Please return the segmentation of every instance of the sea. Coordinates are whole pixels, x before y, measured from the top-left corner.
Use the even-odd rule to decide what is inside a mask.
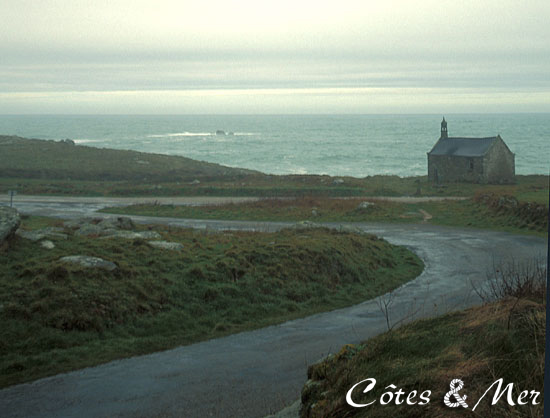
[[[183,156],[233,167],[247,168],[273,174],[322,174],[361,177],[376,175],[414,176],[427,174],[427,153],[439,138],[442,115],[401,115],[71,115],[0,115],[0,135],[17,135],[22,137],[59,140],[68,138],[80,145],[120,149]],[[548,174],[550,167],[550,113],[520,114],[452,114],[444,115],[448,123],[449,136],[464,137],[488,137],[500,134],[515,156],[516,174]]]

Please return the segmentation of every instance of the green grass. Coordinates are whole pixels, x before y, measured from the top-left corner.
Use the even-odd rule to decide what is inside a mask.
[[[417,276],[422,270],[422,262],[413,254],[404,248],[391,245],[377,237],[325,229],[285,230],[276,233],[248,232],[217,233],[156,226],[164,239],[182,243],[185,249],[181,252],[154,249],[142,240],[105,239],[72,235],[67,239],[52,239],[57,247],[48,251],[37,243],[17,237],[6,252],[0,253],[0,319],[0,387],[125,357],[146,353],[251,329],[353,304],[382,294]],[[112,272],[66,265],[57,260],[64,255],[91,255],[116,262],[118,268]],[[59,221],[31,217],[23,219],[23,227],[31,229],[46,226],[59,225]]]
[[[524,390],[544,391],[544,361],[545,305],[522,299],[518,304],[512,299],[431,319],[419,321],[371,339],[359,345],[346,345],[336,354],[317,364],[310,366],[308,373],[309,380],[302,392],[302,417],[318,418],[341,417],[431,417],[456,416],[543,417],[543,405],[508,408],[504,398],[495,406],[490,405],[491,392],[471,414],[463,410],[452,410],[444,406],[442,401],[452,379],[459,378],[466,383],[461,393],[468,396],[470,410],[494,381],[502,377],[506,383],[514,383],[514,399]],[[377,401],[390,383],[405,391],[402,401],[413,390],[417,391],[416,402],[421,391],[431,390],[430,403],[424,406],[394,405],[382,405]],[[364,385],[354,391],[352,399],[358,403],[377,402],[371,406],[363,408],[352,408],[346,404],[345,395],[353,385],[367,378],[378,379],[375,388],[366,395],[361,394]]]
[[[306,220],[318,222],[423,222],[422,209],[434,217],[427,222],[441,225],[491,229],[519,233],[528,233],[544,236],[547,232],[547,205],[530,205],[528,209],[522,206],[523,210],[509,210],[490,207],[481,201],[471,199],[459,201],[448,200],[417,203],[413,204],[385,201],[373,201],[374,205],[361,210],[358,205],[366,199],[337,199],[308,197],[299,199],[272,199],[241,203],[230,203],[221,205],[191,206],[160,205],[148,204],[123,207],[105,208],[104,212],[124,214],[205,219],[226,219],[262,221],[297,221]]]
[[[216,164],[198,161],[183,157],[130,151],[71,145],[61,142],[5,136],[0,136],[0,177],[11,178],[103,181],[123,180],[140,181],[177,181],[196,178],[218,178],[224,176],[236,180],[248,174],[258,173],[254,171],[227,167]]]
[[[535,175],[517,176],[515,185],[481,185],[465,183],[452,183],[438,186],[433,184],[424,176],[402,178],[397,176],[379,175],[362,178],[346,177],[332,177],[324,175],[268,175],[256,171],[227,167],[183,157],[90,147],[79,145],[73,146],[55,141],[37,140],[6,136],[0,136],[0,194],[15,189],[21,194],[69,195],[86,196],[246,196],[273,197],[290,196],[294,197],[315,196],[405,196],[420,193],[425,196],[472,196],[477,192],[515,195],[520,200],[543,202],[548,200],[548,176]]]

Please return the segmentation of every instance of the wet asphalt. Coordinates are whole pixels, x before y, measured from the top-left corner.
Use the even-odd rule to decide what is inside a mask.
[[[350,307],[312,316],[278,325],[143,356],[120,360],[11,387],[0,391],[0,417],[95,417],[262,417],[281,409],[298,398],[306,377],[307,366],[330,353],[337,352],[343,344],[359,342],[386,331],[386,320],[376,299]],[[394,244],[407,246],[425,262],[425,270],[419,277],[394,291],[390,314],[393,323],[431,316],[474,305],[480,302],[473,288],[481,286],[494,266],[510,261],[532,260],[535,256],[545,261],[547,240],[538,237],[514,235],[508,233],[443,227],[426,224],[365,224],[353,224],[365,231],[382,237]],[[132,217],[136,222],[167,224],[177,226],[210,229],[239,229],[273,231],[291,224],[280,222],[206,221],[164,218]],[[96,215],[94,211],[103,203],[64,202],[60,198],[57,202],[18,203],[20,212],[67,218]],[[327,224],[336,227],[340,224]]]

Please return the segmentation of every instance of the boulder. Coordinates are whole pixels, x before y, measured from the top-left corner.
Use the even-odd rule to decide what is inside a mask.
[[[96,268],[103,269],[109,271],[113,271],[118,267],[113,262],[107,261],[100,258],[96,257],[81,255],[76,255],[74,256],[65,256],[60,259],[61,262],[66,263],[75,264],[87,268]]]
[[[75,232],[75,235],[88,236],[100,236],[109,235],[117,232],[117,230],[113,228],[105,228],[105,225],[102,226],[90,223],[86,224],[82,224]]]
[[[13,237],[19,226],[21,221],[19,214],[16,209],[9,207],[4,206],[0,206],[0,247],[4,245],[7,241]]]
[[[46,249],[51,249],[55,248],[55,244],[51,241],[49,240],[45,240],[40,242],[41,247],[45,248]]]
[[[364,234],[365,232],[361,229],[355,226],[349,225],[340,225],[339,230],[341,232],[347,233]]]
[[[148,244],[153,247],[161,249],[171,250],[176,251],[182,251],[184,248],[183,244],[175,242],[163,241],[148,241]]]
[[[126,230],[133,230],[135,227],[135,225],[131,218],[122,216],[121,217],[117,217],[117,222],[119,229]]]
[[[303,230],[319,228],[323,228],[323,226],[319,224],[313,222],[307,221],[300,221],[292,226],[291,228],[297,230]]]
[[[154,231],[142,231],[138,232],[134,231],[135,225],[131,218],[122,216],[114,218],[84,218],[65,222],[64,225],[67,228],[73,229],[75,235],[92,236],[99,236],[107,238],[142,239],[161,239],[160,234]]]
[[[160,234],[155,231],[142,231],[138,232],[132,231],[115,231],[105,235],[104,238],[112,238],[135,239],[159,239],[161,238]]]
[[[373,204],[375,203],[364,201],[360,203],[357,208],[359,210],[363,210],[368,208],[375,205]]]
[[[88,224],[93,223],[94,219],[90,218],[82,218],[78,219],[75,219],[63,222],[64,227],[70,229],[74,229],[72,230],[78,229],[85,224]]]
[[[118,217],[116,218],[105,218],[98,222],[96,225],[102,228],[107,229],[112,229],[131,230],[135,228],[134,222],[128,217]]]

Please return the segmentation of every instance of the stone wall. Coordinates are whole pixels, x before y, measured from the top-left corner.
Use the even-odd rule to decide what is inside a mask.
[[[461,181],[479,183],[485,182],[483,161],[482,157],[464,157],[450,156],[428,155],[428,176],[431,181],[440,183]]]
[[[488,151],[485,159],[484,160],[484,171],[486,174],[486,182],[491,183],[515,183],[515,156],[508,148],[500,137],[499,137]]]

